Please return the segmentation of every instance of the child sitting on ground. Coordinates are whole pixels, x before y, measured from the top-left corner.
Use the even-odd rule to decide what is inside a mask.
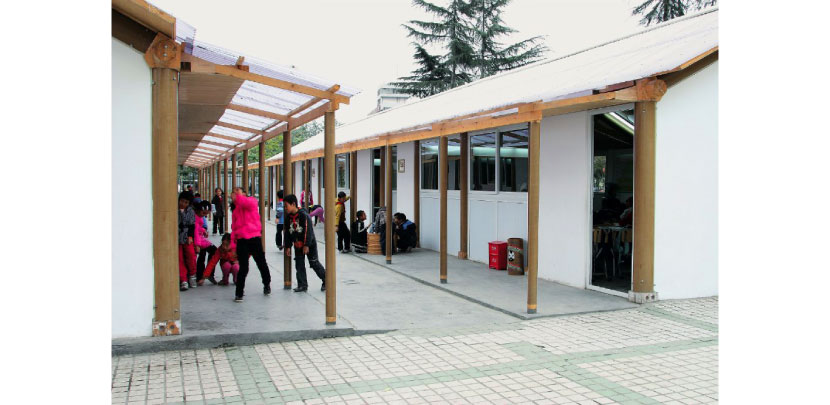
[[[363,210],[359,210],[356,214],[357,217],[351,228],[351,242],[355,253],[367,253],[367,226],[363,225],[366,218],[366,214]]]
[[[217,250],[206,271],[211,279],[213,278],[212,273],[218,260],[224,278],[217,284],[224,286],[229,285],[229,277],[232,273],[234,285],[236,282],[239,269],[239,264],[237,256],[235,244],[232,244],[232,239],[230,233],[227,233],[222,236],[221,244]]]

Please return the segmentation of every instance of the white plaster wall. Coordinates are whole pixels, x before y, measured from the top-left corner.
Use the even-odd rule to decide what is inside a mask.
[[[422,248],[438,251],[440,248],[440,223],[439,219],[440,211],[439,199],[440,195],[437,190],[422,190],[420,191],[421,197],[421,212],[420,219],[423,225],[419,224],[420,239]],[[460,239],[459,232],[460,226],[459,217],[460,213],[459,208],[459,202],[460,200],[458,191],[448,191],[447,204],[447,229],[448,235],[447,240],[448,254],[456,257],[460,246]]]
[[[303,162],[292,162],[294,182],[293,185],[293,193],[297,196],[298,200],[301,198],[301,194],[303,189],[302,184],[302,176]],[[316,194],[316,190],[312,190],[312,194]],[[314,195],[316,203],[316,195]]]
[[[366,226],[373,221],[372,214],[372,149],[367,150],[361,150],[357,152],[357,209],[365,211],[367,216]]]
[[[489,263],[488,243],[492,241],[505,241],[509,238],[517,237],[527,241],[527,193],[501,193],[497,194],[470,192],[468,198],[468,223],[469,259],[485,263]],[[458,234],[460,224],[457,220],[452,231]]]
[[[398,172],[397,173],[397,191],[393,193],[393,203],[396,212],[403,212],[409,220],[414,220],[414,188],[415,184],[414,173],[414,156],[415,152],[414,141],[397,145],[397,161],[404,160],[404,173]],[[398,169],[398,162],[392,167],[397,171]]]
[[[586,288],[586,278],[589,267],[588,258],[590,252],[589,237],[590,219],[589,196],[591,155],[590,142],[590,116],[586,111],[545,118],[541,122],[540,196],[538,277],[581,288]]]
[[[655,288],[661,299],[691,298],[718,295],[718,63],[715,63],[670,88],[657,106],[656,128],[657,140],[655,221]]]
[[[151,150],[152,128],[152,77],[141,53],[113,38],[112,43],[112,304],[112,337],[151,336],[154,313],[154,278],[152,234],[152,154]]]

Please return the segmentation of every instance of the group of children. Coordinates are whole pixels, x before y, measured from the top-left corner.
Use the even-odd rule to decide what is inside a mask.
[[[200,199],[196,200],[191,192],[185,191],[179,194],[178,226],[180,291],[184,291],[203,285],[205,278],[214,284],[229,285],[229,277],[233,276],[235,284],[239,268],[239,263],[236,253],[236,248],[229,233],[222,233],[222,240],[220,246],[214,246],[208,238],[208,229],[206,217],[211,211],[211,203]],[[213,274],[215,268],[218,263],[222,269],[223,279],[217,282]]]

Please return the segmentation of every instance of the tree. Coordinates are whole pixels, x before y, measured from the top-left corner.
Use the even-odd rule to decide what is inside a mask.
[[[450,0],[446,8],[421,0],[413,0],[413,4],[436,16],[436,22],[413,20],[403,25],[414,42],[415,52],[413,56],[418,67],[410,76],[402,77],[395,84],[405,93],[421,97],[429,96],[499,72],[516,68],[537,61],[547,49],[540,43],[541,37],[535,37],[507,46],[499,42],[497,38],[517,31],[504,25],[500,15],[511,0]],[[426,50],[428,45],[438,45],[447,51],[442,55],[435,55]]]
[[[660,23],[679,17],[684,16],[691,7],[695,10],[699,10],[706,7],[717,5],[717,0],[647,0],[633,9],[632,15],[644,14],[639,24],[647,26],[653,22]]]
[[[486,77],[504,71],[514,69],[538,61],[548,49],[541,43],[542,37],[538,36],[527,39],[506,47],[498,41],[499,37],[513,33],[517,31],[505,25],[501,17],[503,10],[512,0],[471,0],[471,6],[477,19],[475,31],[475,41],[478,48],[476,61],[479,77]]]
[[[474,64],[475,54],[472,43],[474,38],[474,29],[469,23],[469,19],[473,17],[471,5],[463,0],[450,0],[448,7],[441,7],[423,0],[413,0],[413,4],[422,8],[438,17],[438,22],[414,20],[408,21],[412,26],[404,24],[408,32],[408,36],[420,41],[427,45],[436,43],[445,45],[447,52],[443,57],[442,62],[450,73],[449,80],[449,89],[470,82],[473,78],[468,74]]]

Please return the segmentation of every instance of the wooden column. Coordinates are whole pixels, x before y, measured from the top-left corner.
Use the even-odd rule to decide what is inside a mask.
[[[655,181],[656,137],[656,102],[652,101],[635,102],[634,168],[634,204],[633,227],[633,294],[629,293],[629,299],[640,303],[653,301],[657,298],[654,289],[654,245]]]
[[[336,276],[335,235],[336,224],[331,215],[330,220],[326,222],[324,228],[326,273],[325,277],[326,291],[326,325],[336,325]],[[335,176],[335,123],[334,108],[325,113],[324,124],[324,145],[325,185],[324,212],[334,213],[336,193]]]
[[[271,219],[271,208],[273,197],[274,192],[273,191],[273,167],[267,167],[267,173],[268,193],[267,216],[267,220],[270,221]]]
[[[386,213],[386,263],[391,265],[392,261],[393,240],[392,207],[392,146],[388,144],[384,147],[384,158],[382,159],[383,165],[383,171],[385,179],[384,182]]]
[[[291,155],[291,135],[290,131],[285,131],[283,134],[283,188],[284,196],[286,196],[293,193],[293,179]],[[291,289],[292,283],[292,276],[291,271],[292,267],[290,255],[284,255],[284,289]],[[288,238],[288,227],[284,225],[283,234],[284,247],[287,251],[291,249],[291,245],[287,244]]]
[[[447,215],[447,194],[448,172],[448,140],[446,136],[439,137],[439,178],[440,200],[439,204],[440,210],[439,216],[440,226],[440,283],[447,283]]]
[[[263,250],[264,252],[266,249],[266,230],[265,205],[267,196],[264,194],[266,177],[264,173],[265,168],[264,164],[265,160],[265,146],[264,137],[260,137],[261,140],[259,144],[258,163],[258,168],[259,176],[258,174],[259,202],[259,211],[261,222],[261,239]]]
[[[227,194],[231,195],[233,194],[232,192],[237,186],[237,157],[235,153],[231,155],[232,166],[231,185],[231,189],[229,193]]]
[[[318,185],[317,190],[318,202],[322,207],[322,184],[324,180],[323,179],[321,174],[324,170],[321,170],[323,162],[322,159],[318,158],[316,159],[318,168],[317,169]]]
[[[530,123],[529,146],[529,173],[527,230],[528,228],[527,255],[528,270],[527,274],[528,282],[527,305],[527,313],[532,314],[537,312],[537,287],[538,265],[538,230],[539,208],[540,166],[540,121],[532,121]]]
[[[379,200],[379,205],[382,206],[386,203],[384,202],[385,198],[385,150],[381,146],[379,156],[380,154],[380,159],[379,174],[380,178],[379,182],[379,192],[378,196]],[[387,207],[388,210],[391,210],[391,207]],[[371,165],[374,165],[374,160],[373,160]],[[374,159],[373,155],[372,159]]]
[[[353,224],[356,219],[357,203],[357,151],[350,153],[349,157],[350,167],[349,165],[350,181],[350,216],[349,227]]]
[[[420,189],[421,185],[420,172],[421,168],[420,161],[420,141],[414,141],[415,154],[413,161],[414,193],[414,221],[416,225],[416,246],[420,248],[420,229],[421,225],[420,220]]]
[[[251,191],[249,181],[249,164],[248,151],[247,149],[243,151],[242,175],[242,186],[246,194],[251,195]]]
[[[168,55],[167,51],[178,52],[178,44],[159,35],[148,50],[146,55],[151,55],[148,63],[152,69],[152,168],[154,295],[155,309],[152,330],[154,336],[181,334],[179,291],[178,246],[178,208],[177,193],[178,101],[178,88],[179,72],[160,63],[150,63],[156,59],[152,55]]]
[[[223,209],[225,214],[223,219],[224,223],[223,230],[227,233],[229,232],[228,227],[228,219],[230,214],[228,210],[227,196],[229,195],[228,184],[228,159],[225,157],[223,165],[223,178],[222,182],[223,196]]]
[[[458,259],[468,259],[468,191],[469,189],[468,184],[469,144],[469,137],[467,133],[460,134],[460,163],[459,174],[460,196],[460,250],[458,253]]]

